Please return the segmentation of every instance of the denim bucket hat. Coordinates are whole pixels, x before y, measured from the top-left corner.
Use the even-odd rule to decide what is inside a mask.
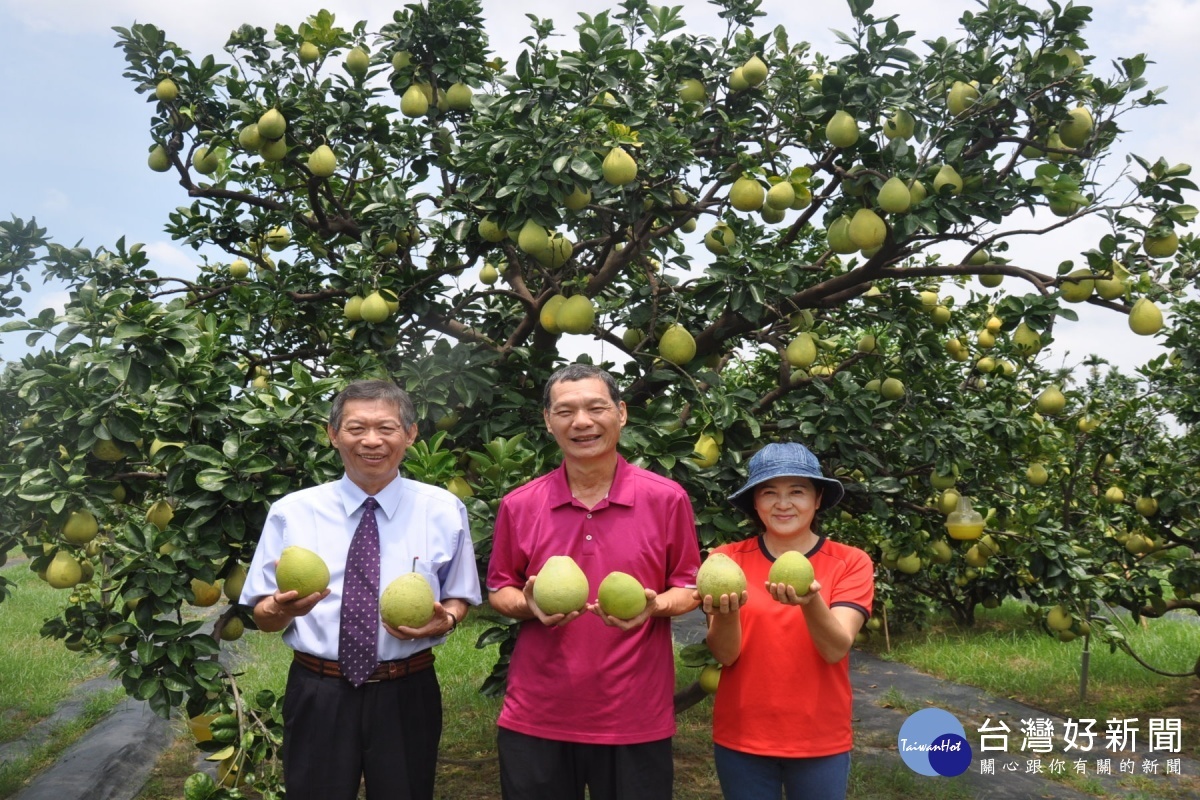
[[[822,491],[820,509],[827,509],[837,504],[844,497],[844,488],[838,480],[824,477],[818,460],[808,448],[798,443],[771,443],[760,449],[748,462],[748,477],[745,484],[728,498],[731,503],[751,516],[755,517],[753,489],[760,484],[778,477],[808,477]]]

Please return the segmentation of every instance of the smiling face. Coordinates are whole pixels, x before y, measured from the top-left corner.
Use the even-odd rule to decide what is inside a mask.
[[[329,440],[341,457],[348,477],[368,494],[374,495],[394,479],[406,450],[416,440],[417,428],[415,424],[405,428],[398,408],[386,400],[347,400],[343,408],[340,430],[328,427]]]
[[[547,427],[569,461],[583,462],[615,456],[620,433],[627,420],[626,405],[622,402],[614,404],[608,389],[601,379],[587,378],[582,380],[557,382],[551,387],[549,407],[543,412]]]
[[[821,500],[821,492],[809,478],[784,476],[765,481],[754,488],[754,507],[769,535],[782,538],[790,538],[810,533],[813,520]]]

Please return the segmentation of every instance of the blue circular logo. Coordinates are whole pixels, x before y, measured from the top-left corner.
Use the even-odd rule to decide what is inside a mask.
[[[916,773],[933,777],[937,776],[952,777],[962,774],[970,767],[973,753],[962,725],[953,715],[943,709],[927,708],[911,714],[901,727],[897,743],[903,762]]]

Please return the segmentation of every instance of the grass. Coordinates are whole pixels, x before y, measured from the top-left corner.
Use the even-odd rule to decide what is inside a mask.
[[[984,689],[990,693],[1011,698],[1065,717],[1102,719],[1139,716],[1144,720],[1150,716],[1181,717],[1184,732],[1200,730],[1200,713],[1195,698],[1195,679],[1165,678],[1143,668],[1124,652],[1110,652],[1106,646],[1092,646],[1089,658],[1086,699],[1080,700],[1083,639],[1064,644],[1030,623],[1021,603],[1010,600],[997,609],[979,612],[975,628],[960,630],[947,621],[935,620],[925,632],[892,637],[892,652],[878,652],[881,657],[911,665],[920,671]],[[1170,619],[1147,620],[1144,626],[1125,619],[1127,639],[1142,659],[1167,672],[1191,672],[1200,629],[1193,621]],[[1194,735],[1183,735],[1185,755],[1196,758],[1198,742]]]
[[[0,573],[16,584],[12,593],[0,606],[4,622],[0,629],[0,696],[3,700],[0,712],[0,743],[12,741],[21,737],[41,719],[51,714],[78,684],[89,678],[103,674],[104,666],[98,661],[67,650],[61,641],[42,638],[37,634],[45,620],[59,615],[65,598],[63,591],[54,589],[42,581],[22,563],[4,568]]]

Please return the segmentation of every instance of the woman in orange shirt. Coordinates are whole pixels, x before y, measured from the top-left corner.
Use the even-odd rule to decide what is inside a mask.
[[[747,590],[740,595],[701,598],[708,620],[707,645],[723,667],[714,707],[714,754],[723,793],[727,800],[778,800],[783,790],[789,800],[845,798],[852,745],[849,651],[858,631],[870,616],[873,593],[873,565],[864,551],[821,536],[817,514],[839,503],[845,491],[839,481],[824,477],[816,457],[805,446],[794,443],[768,444],[750,459],[748,480],[729,500],[758,524],[758,536],[715,548],[739,563],[747,577]],[[793,587],[767,581],[773,561],[787,551],[799,551],[809,559],[816,577],[807,593],[798,596]]]

